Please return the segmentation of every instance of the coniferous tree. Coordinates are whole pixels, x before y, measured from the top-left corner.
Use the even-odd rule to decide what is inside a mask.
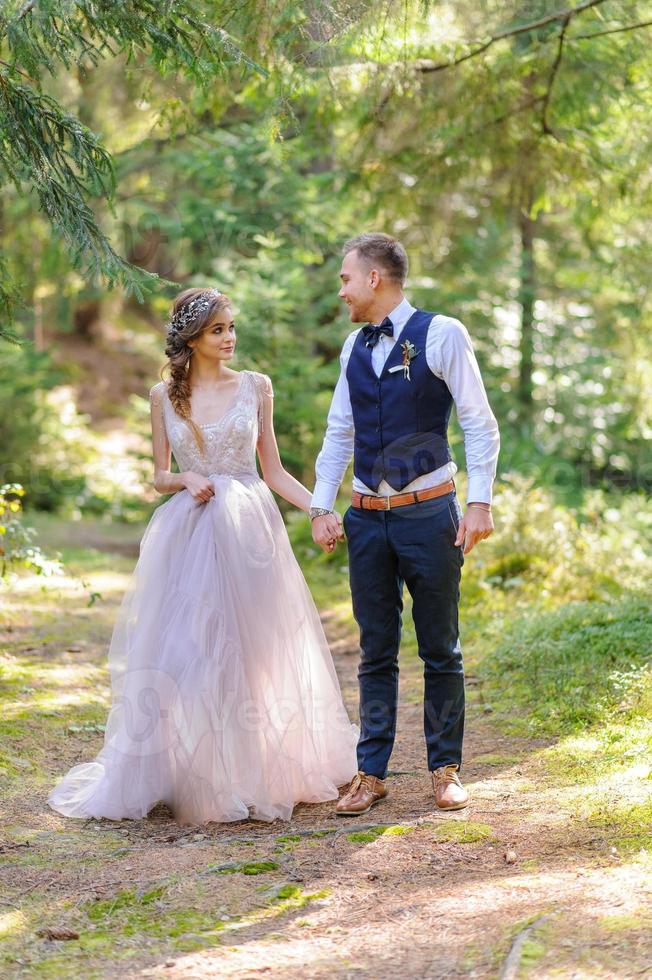
[[[92,207],[93,197],[112,203],[115,190],[114,163],[101,138],[47,91],[48,79],[62,70],[84,72],[106,59],[122,55],[128,64],[141,63],[167,76],[182,75],[204,89],[216,78],[236,69],[268,76],[275,54],[296,45],[304,35],[302,3],[290,2],[271,12],[265,0],[201,2],[194,0],[73,0],[7,0],[0,9],[0,187],[10,181],[22,192],[32,190],[56,232],[67,242],[74,265],[90,276],[101,274],[108,283],[118,283],[141,298],[143,289],[158,278],[120,257],[98,223]],[[8,323],[20,293],[7,258],[0,258],[0,306]],[[0,336],[18,340],[8,327],[0,325]]]

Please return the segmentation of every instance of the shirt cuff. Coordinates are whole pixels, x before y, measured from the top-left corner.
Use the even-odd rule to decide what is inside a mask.
[[[467,504],[470,502],[481,502],[491,504],[492,500],[492,487],[493,479],[482,476],[474,475],[469,475],[467,489]]]
[[[334,484],[326,482],[322,480],[317,480],[312,497],[310,506],[324,508],[329,510],[333,510],[339,488],[339,484]]]

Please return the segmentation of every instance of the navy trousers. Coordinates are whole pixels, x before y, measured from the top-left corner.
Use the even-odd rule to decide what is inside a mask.
[[[405,583],[413,600],[413,615],[420,657],[424,665],[424,730],[429,771],[451,762],[461,766],[465,702],[463,661],[458,632],[458,610],[463,548],[454,544],[461,516],[455,490],[443,496],[387,511],[374,511],[348,507],[343,520],[348,541],[350,582],[354,615],[360,630],[361,659],[358,671],[361,731],[357,749],[358,769],[384,780],[395,738],[397,714],[399,665],[398,658],[402,624],[403,588]]]

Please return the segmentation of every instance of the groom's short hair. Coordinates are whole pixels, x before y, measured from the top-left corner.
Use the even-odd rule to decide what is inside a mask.
[[[344,256],[355,249],[359,256],[371,264],[379,266],[391,279],[403,286],[408,272],[408,260],[406,252],[403,246],[398,240],[387,234],[381,233],[364,233],[347,241],[342,248]]]

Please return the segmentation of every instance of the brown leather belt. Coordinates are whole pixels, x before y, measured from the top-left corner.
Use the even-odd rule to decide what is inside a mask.
[[[352,506],[357,508],[373,510],[389,510],[393,508],[416,503],[444,495],[455,489],[455,481],[451,479],[445,483],[440,484],[431,488],[404,493],[400,493],[387,496],[364,495],[354,491],[352,495]]]

